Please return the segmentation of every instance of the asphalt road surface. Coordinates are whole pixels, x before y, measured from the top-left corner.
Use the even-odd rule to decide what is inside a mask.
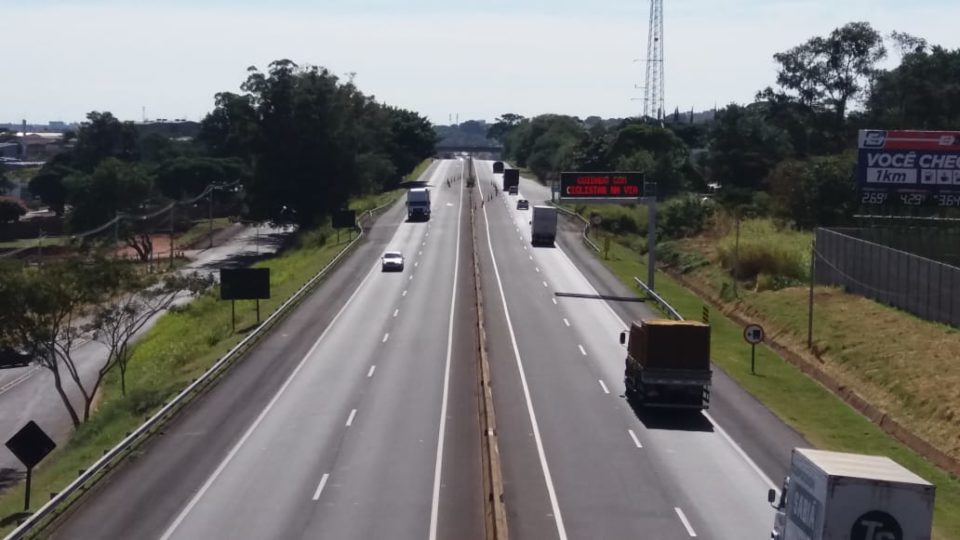
[[[594,283],[574,263],[562,244],[549,249],[530,246],[529,222],[532,211],[517,211],[516,199],[527,198],[534,202],[549,197],[549,191],[523,183],[519,196],[500,195],[484,203],[480,238],[482,287],[503,466],[509,524],[512,538],[708,538],[736,540],[768,536],[774,513],[766,501],[766,491],[773,485],[766,474],[708,414],[667,412],[654,415],[636,413],[623,398],[623,363],[626,352],[617,339],[629,320],[602,299]],[[489,197],[494,181],[500,182],[489,162],[476,161],[480,189]],[[626,311],[632,317],[654,314],[637,302],[615,302],[632,304]],[[768,421],[769,414],[757,405],[744,413]],[[781,425],[776,427],[802,445],[802,440]]]
[[[483,530],[476,360],[476,318],[472,268],[471,207],[477,214],[477,249],[510,535],[522,539],[576,538],[741,539],[767,537],[774,518],[765,493],[785,471],[791,447],[806,443],[717,370],[711,412],[638,414],[623,400],[623,349],[617,338],[630,319],[655,315],[581,246],[577,228],[566,223],[556,248],[530,246],[529,212],[516,210],[517,196],[492,196],[492,162],[474,161],[479,185],[471,199],[460,176],[466,161],[445,159],[424,173],[431,185],[433,216],[428,223],[408,223],[401,203],[380,216],[356,251],[234,369],[72,512],[55,533],[57,538],[481,538]],[[381,273],[377,257],[387,249],[403,251],[407,262],[403,272]],[[520,196],[535,203],[549,198],[549,190],[524,179]]]
[[[359,249],[229,375],[168,428],[167,432],[93,494],[57,531],[58,538],[479,538],[483,533],[476,364],[476,313],[474,305],[468,197],[460,176],[464,161],[448,160],[432,166],[425,175],[432,185],[432,220],[408,224],[402,202],[380,217]],[[378,256],[387,249],[403,251],[407,265],[402,272],[381,273]],[[458,177],[448,188],[446,178]]]

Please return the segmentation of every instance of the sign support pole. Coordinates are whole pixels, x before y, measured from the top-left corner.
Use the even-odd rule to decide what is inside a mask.
[[[25,491],[25,495],[24,512],[28,512],[30,507],[31,491],[32,471],[32,467],[27,468],[26,474]]]
[[[815,273],[815,265],[817,254],[815,240],[812,245],[811,254],[810,277],[808,308],[808,350],[812,350],[813,330],[813,319],[814,297]]]
[[[235,332],[235,300],[231,300],[231,324],[232,332]]]
[[[751,344],[751,374],[756,375],[755,366],[755,350],[756,346],[755,344]]]
[[[259,299],[260,298],[256,299],[256,309],[257,323],[259,326],[260,322],[260,306]]]

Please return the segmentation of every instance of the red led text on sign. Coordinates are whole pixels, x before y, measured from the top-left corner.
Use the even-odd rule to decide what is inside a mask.
[[[640,197],[640,188],[634,185],[630,185],[627,178],[623,176],[604,176],[586,175],[577,177],[573,185],[566,186],[565,194],[572,196],[591,196],[595,197],[618,196]]]

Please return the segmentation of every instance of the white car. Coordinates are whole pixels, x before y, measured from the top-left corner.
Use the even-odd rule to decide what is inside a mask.
[[[402,271],[404,267],[404,258],[401,252],[397,251],[386,251],[381,259],[383,272],[392,271]]]

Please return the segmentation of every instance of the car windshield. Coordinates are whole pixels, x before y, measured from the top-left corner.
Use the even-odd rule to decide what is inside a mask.
[[[387,252],[384,254],[384,258],[402,258],[402,254],[399,252]]]

